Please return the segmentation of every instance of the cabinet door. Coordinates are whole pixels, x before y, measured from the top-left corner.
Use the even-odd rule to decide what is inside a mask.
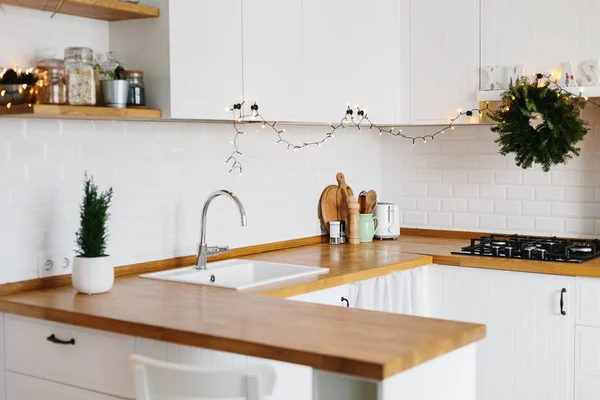
[[[596,40],[600,33],[600,27],[597,22],[600,12],[600,3],[595,0],[572,0],[567,3],[557,0],[542,1],[538,0],[522,0],[515,4],[508,4],[503,0],[481,0],[482,29],[481,36],[482,66],[500,66],[524,64],[527,73],[540,73],[560,72],[562,62],[571,61],[575,71],[579,71],[579,62],[600,58],[600,41]],[[560,27],[567,21],[578,28],[565,33]]]
[[[410,67],[410,124],[447,124],[450,117],[455,117],[459,108],[466,109],[476,108],[478,104],[476,97],[479,85],[479,0],[450,1],[444,0],[402,0],[410,2],[410,12],[408,16],[403,16],[402,22],[410,25],[410,56],[407,61]],[[463,116],[458,123],[478,122],[479,116],[469,119]],[[511,20],[506,18],[504,24]]]
[[[243,99],[242,76],[242,9],[241,0],[210,1],[206,0],[179,0],[170,2],[169,17],[171,118],[212,120],[231,119],[231,114],[224,112],[225,106],[230,106]]]
[[[117,398],[77,388],[27,376],[7,371],[6,374],[6,400],[32,400],[36,399],[53,400],[118,400]]]
[[[296,296],[289,298],[293,300],[313,303],[345,307],[353,307],[354,301],[350,297],[349,285],[342,285],[318,291]]]
[[[432,289],[438,296],[438,318],[487,324],[487,336],[478,346],[478,400],[538,399],[557,400],[571,400],[573,395],[574,360],[574,278],[568,277],[454,267],[439,266]],[[562,288],[567,290],[563,297],[565,316],[561,315],[560,301]]]
[[[245,0],[243,6],[243,29],[244,91],[245,97],[249,102],[258,101],[261,113],[267,120],[286,121],[305,121],[305,116],[302,111],[303,79],[302,75],[303,57],[302,41],[303,27],[302,0]]]
[[[355,0],[303,0],[303,38],[304,104],[305,120],[315,122],[338,122],[344,117],[347,104],[358,104],[368,111],[375,123],[395,123],[395,96],[399,88],[396,56],[398,51],[396,30],[397,26],[397,6],[395,0],[373,0],[369,1]]]

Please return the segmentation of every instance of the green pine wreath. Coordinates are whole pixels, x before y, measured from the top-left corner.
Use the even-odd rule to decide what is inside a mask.
[[[500,154],[505,155],[515,153],[516,164],[524,169],[529,168],[535,163],[540,164],[546,173],[554,165],[564,163],[575,156],[579,156],[581,150],[575,145],[584,138],[589,129],[586,122],[580,117],[580,111],[585,107],[586,102],[584,98],[574,96],[559,88],[550,88],[550,82],[540,85],[540,81],[544,76],[539,73],[532,83],[525,77],[519,79],[502,94],[502,106],[487,115],[498,124],[490,128],[494,132],[499,133],[499,137],[496,141],[500,146]]]

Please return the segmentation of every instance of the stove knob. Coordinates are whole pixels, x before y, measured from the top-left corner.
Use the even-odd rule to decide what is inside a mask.
[[[498,246],[492,246],[492,250],[491,251],[493,256],[499,256],[500,252],[500,247]]]
[[[537,250],[538,258],[542,260],[546,259],[547,250],[542,248],[538,249]]]
[[[505,256],[511,258],[513,257],[513,247],[507,246],[509,247],[505,247],[504,252],[505,250]]]
[[[531,259],[533,256],[533,248],[526,248],[524,249],[523,250],[523,257],[529,259]]]

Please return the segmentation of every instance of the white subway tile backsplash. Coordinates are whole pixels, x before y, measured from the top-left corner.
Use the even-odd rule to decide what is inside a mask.
[[[453,193],[453,186],[449,184],[441,183],[433,183],[427,185],[427,193],[429,197],[434,198],[441,198],[452,197]]]
[[[440,211],[441,207],[441,199],[421,198],[421,199],[417,199],[417,210],[426,211]]]
[[[535,228],[534,223],[534,217],[514,216],[508,216],[507,219],[507,230],[512,231],[519,233],[526,233],[533,232]]]
[[[582,235],[591,235],[595,233],[595,221],[590,219],[565,219],[565,232],[569,234]]]
[[[413,198],[410,198],[404,197],[398,200],[400,211],[409,210],[416,210],[417,208],[417,199]]]
[[[423,183],[406,183],[404,184],[403,185],[403,192],[402,192],[404,196],[413,197],[427,197],[427,184]]]
[[[478,168],[479,160],[478,156],[474,155],[461,155],[459,156],[454,156],[454,162],[453,164],[454,168],[461,168],[470,170],[472,169],[476,170]]]
[[[494,171],[490,170],[468,170],[468,183],[486,184],[490,184],[494,182]]]
[[[467,201],[464,199],[442,199],[442,211],[447,212],[466,212],[467,208]]]
[[[497,231],[506,230],[506,221],[507,217],[502,215],[480,215],[480,228],[488,230],[492,232]]]
[[[428,226],[435,227],[445,228],[453,226],[453,217],[451,213],[437,213],[429,212],[427,218]]]
[[[506,186],[502,185],[480,185],[480,197],[488,199],[506,199]]]
[[[535,231],[541,234],[552,235],[558,235],[564,232],[564,228],[565,220],[561,218],[535,218]]]
[[[463,230],[479,229],[479,215],[475,214],[459,214],[455,213],[453,216],[453,227]]]
[[[536,187],[535,192],[535,201],[560,201],[565,200],[565,189],[560,187]]]
[[[498,154],[493,155],[482,155],[478,156],[478,165],[480,169],[489,169],[496,170],[500,169],[501,170],[506,168],[506,164],[507,160],[505,156]]]
[[[551,205],[549,202],[533,201],[523,201],[522,204],[522,214],[529,216],[550,216]]]
[[[581,212],[580,205],[577,203],[565,203],[553,202],[551,206],[551,215],[554,217],[579,217]]]
[[[442,178],[442,174],[441,170],[431,169],[421,169],[417,170],[417,181],[420,182],[424,182],[441,183]]]
[[[521,202],[515,201],[508,201],[500,200],[494,202],[494,213],[500,215],[521,215],[521,210],[522,206]]]
[[[519,186],[507,186],[507,199],[512,200],[534,200],[535,187]]]
[[[551,178],[552,185],[557,186],[581,186],[582,182],[582,173],[577,171],[558,171],[554,170],[550,172],[552,177]]]
[[[494,201],[486,199],[468,199],[467,202],[467,210],[469,213],[480,214],[492,214],[494,211]]]
[[[504,184],[517,185],[522,183],[522,172],[519,168],[519,170],[496,170],[494,176],[494,184]]]
[[[590,171],[586,171],[582,173],[582,185],[585,186],[594,186],[596,187],[600,186],[600,172],[596,171],[592,172]]]
[[[585,203],[580,205],[580,209],[581,217],[584,218],[595,218],[600,219],[600,204],[596,203]]]
[[[427,225],[427,213],[418,211],[403,211],[403,224],[409,226],[423,226]]]
[[[592,202],[596,200],[596,188],[592,187],[574,187],[569,189],[565,191],[565,200],[569,202]]]
[[[467,183],[467,171],[461,169],[457,170],[447,169],[442,170],[442,182],[447,183]]]
[[[458,198],[475,198],[479,197],[479,192],[480,186],[473,184],[454,184],[453,187],[453,197]]]
[[[452,168],[454,164],[454,156],[450,155],[444,155],[438,154],[436,155],[428,156],[427,166],[430,168]]]
[[[530,170],[524,170],[523,173],[523,184],[533,186],[546,186],[551,184],[551,173],[542,171]]]

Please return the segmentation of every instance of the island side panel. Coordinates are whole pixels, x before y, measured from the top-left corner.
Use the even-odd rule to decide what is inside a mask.
[[[477,383],[476,358],[477,351],[476,344],[471,344],[465,347],[458,349],[398,374],[386,379],[378,385],[379,391],[377,400],[429,400],[433,399],[456,400],[476,400],[476,387]]]

